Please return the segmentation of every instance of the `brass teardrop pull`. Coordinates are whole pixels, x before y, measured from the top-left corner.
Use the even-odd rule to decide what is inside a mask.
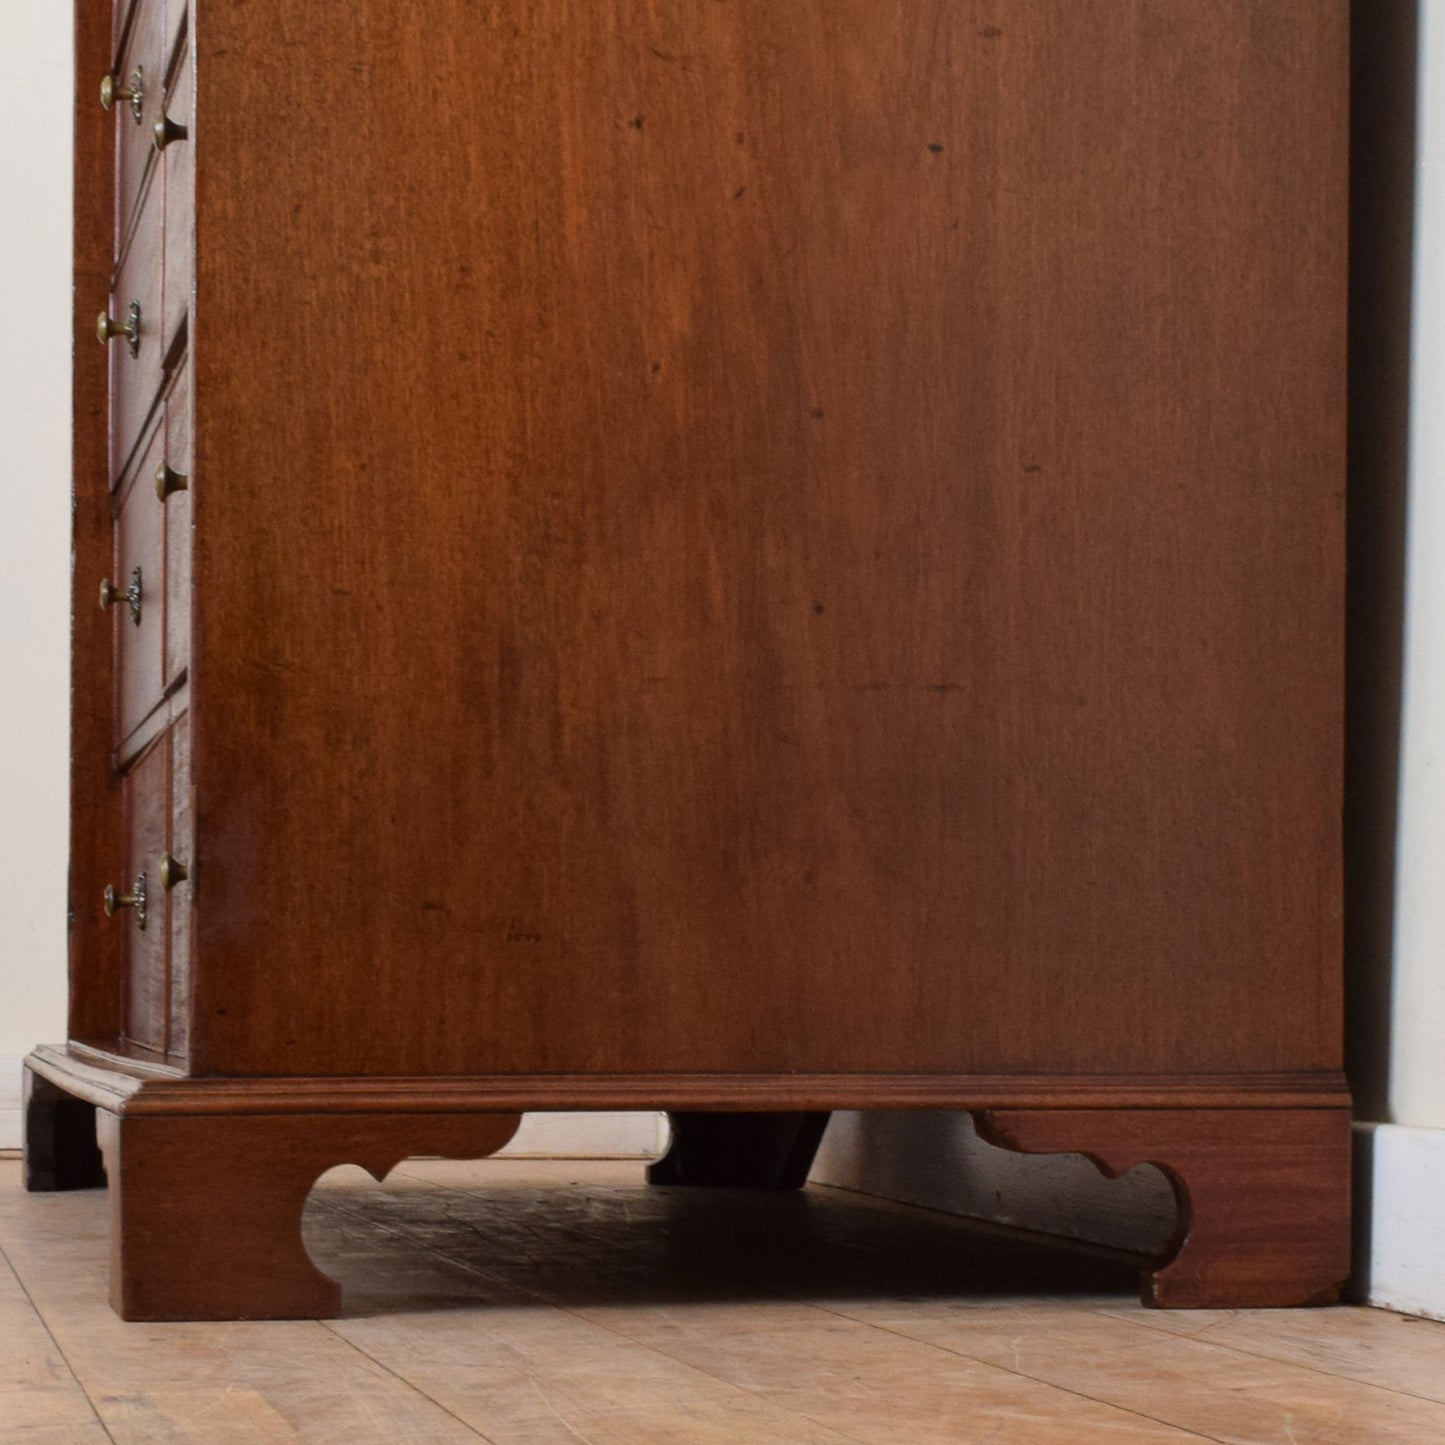
[[[166,462],[162,462],[156,470],[154,478],[157,498],[162,502],[175,493],[188,490],[188,477],[173,470]]]
[[[114,885],[106,885],[103,896],[103,907],[107,917],[113,917],[117,910],[128,908],[134,910],[137,926],[142,932],[146,926],[147,882],[145,873],[141,872],[137,877],[130,893],[118,892]]]
[[[163,114],[153,127],[153,147],[158,153],[164,151],[169,144],[176,141],[188,140],[188,127],[171,119]]]

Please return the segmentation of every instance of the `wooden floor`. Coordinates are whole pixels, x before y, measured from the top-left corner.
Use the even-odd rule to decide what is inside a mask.
[[[817,1187],[794,1197],[646,1189],[638,1163],[408,1163],[379,1188],[356,1169],[329,1174],[307,1205],[307,1241],[316,1260],[346,1285],[346,1314],[340,1321],[222,1325],[122,1325],[105,1304],[106,1205],[103,1193],[26,1196],[17,1161],[2,1160],[0,1176],[0,1440],[48,1442],[494,1442],[498,1445],[686,1445],[983,1442],[1073,1445],[1090,1441],[1445,1442],[1445,1326],[1370,1310],[1169,1314],[1138,1307],[1132,1269],[1017,1242],[940,1217]]]

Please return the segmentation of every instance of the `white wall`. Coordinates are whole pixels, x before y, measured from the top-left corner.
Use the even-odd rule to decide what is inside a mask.
[[[1389,1122],[1445,1129],[1445,2],[1426,0],[1421,8],[1419,86],[1419,162],[1417,167],[1410,439],[1406,542],[1406,589],[1396,888],[1394,979],[1388,1082]]]
[[[1404,627],[1401,650],[1400,735],[1387,1042],[1382,1072],[1383,1102],[1374,1121],[1359,1126],[1356,1176],[1361,1228],[1357,1253],[1360,1293],[1375,1303],[1445,1319],[1445,1249],[1442,1245],[1440,1190],[1445,1181],[1445,0],[1421,0],[1418,11],[1417,145],[1413,195],[1414,217],[1413,297],[1409,344],[1408,478],[1404,515]]]
[[[0,532],[0,884],[5,902],[0,918],[0,1148],[14,1143],[18,1058],[38,1042],[64,1038],[67,793],[69,474],[71,8],[54,0],[6,0],[0,27],[0,90],[8,119],[0,129],[0,170],[4,191],[4,224],[0,228],[0,275],[5,276],[0,353],[0,436],[4,437],[3,525]]]

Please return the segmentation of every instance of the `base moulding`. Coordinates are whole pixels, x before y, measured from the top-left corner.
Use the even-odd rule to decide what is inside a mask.
[[[830,1109],[941,1108],[972,1111],[983,1139],[1025,1153],[1083,1153],[1111,1178],[1147,1162],[1166,1174],[1179,1204],[1179,1228],[1164,1255],[1143,1262],[1140,1294],[1152,1306],[1217,1308],[1311,1304],[1335,1299],[1349,1271],[1350,1119],[1347,1094],[1338,1076],[1268,1076],[1203,1079],[844,1076],[497,1076],[469,1079],[193,1079],[76,1046],[38,1049],[26,1062],[27,1188],[38,1191],[109,1185],[112,1235],[111,1301],[125,1319],[326,1318],[340,1309],[340,1287],[313,1266],[300,1241],[300,1218],[310,1187],[331,1166],[357,1163],[380,1179],[406,1157],[484,1158],[506,1145],[526,1112],[629,1108],[667,1110],[673,1121],[673,1148],[648,1171],[654,1185],[797,1188],[805,1179]]]

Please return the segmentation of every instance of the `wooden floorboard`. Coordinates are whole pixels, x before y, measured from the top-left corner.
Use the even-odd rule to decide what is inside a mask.
[[[1389,1442],[1445,1440],[1445,1326],[1365,1309],[1168,1313],[1141,1309],[1129,1263],[1024,1242],[940,1216],[815,1186],[797,1195],[647,1189],[639,1162],[496,1160],[475,1164],[412,1160],[379,1186],[358,1170],[334,1170],[313,1191],[304,1226],[309,1250],[345,1287],[343,1318],[325,1323],[122,1325],[107,1306],[105,1194],[24,1195],[18,1162],[0,1159],[0,1440],[23,1442],[492,1442],[498,1445],[984,1445],[1077,1445],[1078,1441]]]

